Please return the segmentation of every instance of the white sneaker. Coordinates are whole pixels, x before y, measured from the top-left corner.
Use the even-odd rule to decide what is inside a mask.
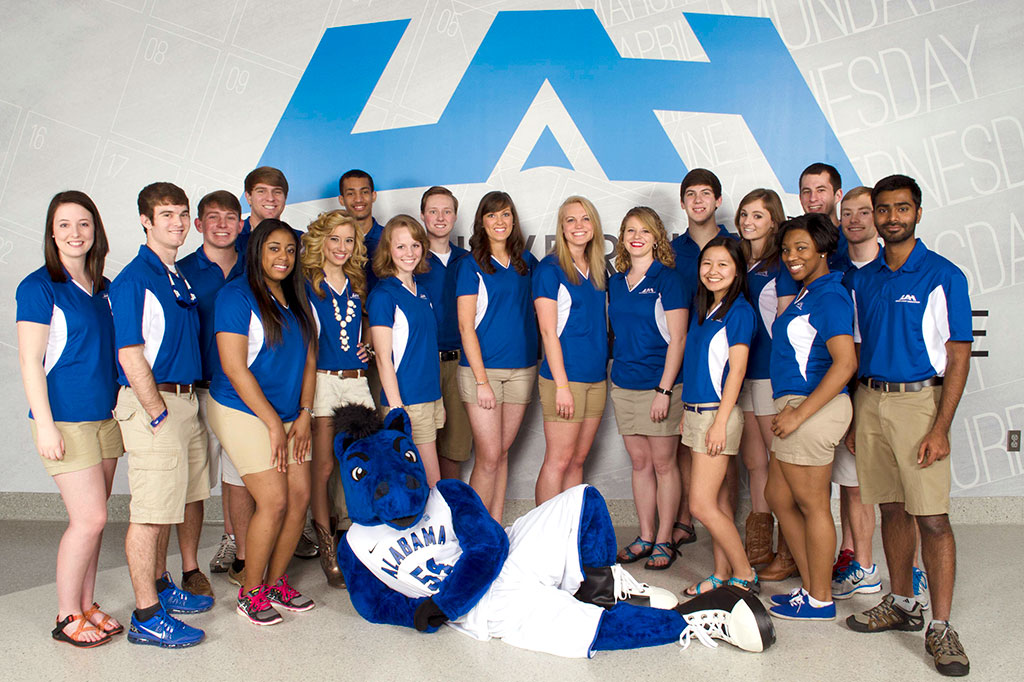
[[[872,564],[870,568],[866,569],[853,559],[848,566],[832,581],[831,587],[833,599],[847,599],[858,593],[865,594],[878,593],[881,589],[881,583],[880,574],[876,564]]]
[[[916,601],[921,605],[922,611],[929,609],[930,604],[929,595],[929,588],[927,574],[925,571],[915,566],[913,569],[913,590]]]
[[[666,610],[674,608],[679,603],[674,593],[666,589],[639,582],[619,564],[610,566],[614,582],[614,592],[616,601],[629,601],[636,604],[649,606],[653,608]]]

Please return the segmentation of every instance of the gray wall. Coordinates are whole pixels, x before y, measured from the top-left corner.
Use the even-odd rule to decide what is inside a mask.
[[[1024,428],[1024,361],[1015,332],[1023,271],[1024,139],[1019,3],[1008,0],[924,0],[672,1],[494,2],[302,0],[285,3],[267,0],[83,0],[79,2],[8,0],[0,40],[0,204],[0,277],[9,295],[0,300],[0,392],[8,406],[0,420],[5,441],[3,491],[54,491],[33,450],[17,363],[13,292],[19,280],[42,263],[40,244],[46,205],[54,191],[81,188],[97,200],[113,244],[107,270],[111,277],[134,255],[143,237],[134,205],[138,189],[156,179],[178,182],[195,202],[207,191],[224,188],[241,193],[242,178],[257,162],[326,27],[408,18],[413,20],[356,127],[356,132],[431,123],[438,119],[500,5],[500,9],[594,9],[623,57],[701,61],[704,53],[680,11],[770,16],[858,173],[868,183],[894,171],[916,176],[924,190],[924,216],[918,235],[966,271],[974,308],[991,312],[975,325],[988,331],[974,346],[990,355],[973,361],[970,381],[952,430],[955,495],[1024,496],[1021,455],[1006,452],[1006,430]],[[465,205],[457,230],[466,236],[476,200],[495,186],[513,194],[527,233],[537,235],[534,252],[540,256],[561,198],[579,192],[595,201],[611,234],[627,208],[642,203],[656,208],[675,232],[685,228],[675,183],[610,182],[550,85],[543,86],[486,183],[452,187]],[[713,168],[724,181],[725,199],[717,219],[730,225],[736,201],[753,186],[782,188],[741,116],[694,112],[659,112],[661,123],[684,164]],[[609,408],[592,455],[587,477],[612,498],[630,498],[629,464]],[[533,406],[512,456],[509,496],[530,498],[544,448],[539,406]],[[576,170],[546,167],[520,170],[545,126],[549,127]],[[398,212],[416,213],[421,188],[380,192],[376,214],[381,221]],[[330,199],[288,206],[284,218],[299,227],[334,202]],[[788,213],[800,212],[795,194],[783,195]],[[121,470],[115,491],[128,490]],[[339,65],[339,87],[344,87],[346,65]],[[500,82],[495,85],[495,106],[501,106]],[[193,233],[185,249],[200,244]]]

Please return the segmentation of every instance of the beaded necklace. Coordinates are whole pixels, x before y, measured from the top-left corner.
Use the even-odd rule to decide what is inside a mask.
[[[336,296],[333,287],[325,280],[331,293],[332,304],[335,319],[340,323],[340,333],[339,337],[341,349],[346,352],[350,349],[350,341],[346,326],[354,319],[358,309],[357,305],[352,297],[347,297],[347,301],[345,315],[343,316]],[[349,286],[346,281],[346,288]]]

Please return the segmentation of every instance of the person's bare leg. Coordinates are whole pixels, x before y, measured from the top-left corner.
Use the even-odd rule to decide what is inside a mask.
[[[83,608],[84,586],[89,577],[89,569],[97,554],[106,520],[106,499],[102,468],[98,464],[82,470],[54,475],[53,479],[57,485],[67,510],[69,522],[60,542],[57,556],[56,575],[56,585],[58,601],[58,621],[70,615],[79,614],[91,606],[92,586],[89,587],[90,602]],[[84,641],[96,641],[102,638],[102,633],[95,631],[82,633],[80,639]],[[64,630],[69,634],[77,628],[78,624],[70,623]]]
[[[632,469],[631,478],[632,491],[639,522],[639,537],[651,542],[655,542],[655,521],[657,498],[657,485],[653,465],[652,447],[648,436],[636,435],[625,435],[623,439],[626,450],[630,457]],[[633,551],[640,551],[635,546]]]
[[[161,535],[169,536],[169,526],[163,525],[132,523],[130,521],[125,539],[125,551],[137,609],[144,609],[155,605],[158,601],[154,576],[158,575],[158,543]]]
[[[475,404],[465,403],[473,435],[475,459],[469,483],[481,498],[492,517],[501,522],[498,512],[492,504],[500,465],[502,461],[501,436],[501,418],[500,405],[493,409],[484,409]]]
[[[880,505],[882,519],[881,532],[886,561],[888,568],[892,594],[913,598],[912,569],[915,547],[915,522],[913,517],[906,512],[903,503],[885,503]]]
[[[101,529],[100,538],[83,580],[81,598],[83,607],[83,611],[89,609],[96,600],[94,595],[99,555],[102,544],[103,531]],[[104,514],[106,514],[106,503],[111,493],[113,480],[118,460],[114,459],[105,459],[101,462],[104,484]],[[107,629],[111,629],[119,625],[117,620],[111,616]],[[102,616],[97,614],[91,619],[95,625],[102,621]]]
[[[744,425],[740,448],[743,462],[748,474],[752,511],[756,513],[764,513],[769,511],[764,495],[764,491],[768,475],[768,451],[765,444],[760,426],[760,418],[755,416],[753,412],[744,412]]]
[[[844,487],[843,490],[847,493],[849,518],[849,526],[855,559],[861,566],[867,569],[874,564],[872,542],[876,524],[874,505],[865,505],[861,500],[859,487]]]
[[[543,425],[545,438],[545,454],[535,487],[535,503],[539,505],[555,496],[564,490],[563,484],[575,453],[576,445],[582,429],[582,423],[545,421]],[[579,468],[582,479],[582,462]]]
[[[198,568],[198,561],[197,557],[198,549],[204,517],[204,504],[202,500],[185,504],[184,515],[184,521],[176,526],[179,548],[181,555],[182,572],[184,573]]]
[[[245,486],[238,486],[224,483],[230,498],[229,505],[232,524],[235,531],[236,547],[236,559],[244,561],[246,557],[246,542],[250,520],[255,511],[255,501]]]
[[[280,533],[288,501],[288,488],[286,475],[274,469],[261,472],[244,475],[243,479],[255,502],[255,510],[249,522],[246,538],[246,566],[243,589],[247,592],[263,584],[269,561]]]
[[[330,506],[328,490],[328,484],[334,468],[335,460],[333,450],[333,430],[331,417],[317,417],[313,423],[311,498],[311,509],[313,520],[323,528],[330,529]]]
[[[831,586],[831,569],[835,553],[836,539],[835,525],[830,506],[831,466],[803,466],[781,462],[780,467],[788,483],[794,499],[804,519],[804,543],[802,547],[806,572],[801,572],[804,587],[814,599],[824,602],[832,601]],[[789,543],[792,551],[794,543]]]
[[[648,438],[650,446],[651,456],[656,484],[656,494],[658,518],[658,527],[655,539],[655,543],[669,543],[672,539],[673,523],[677,516],[681,485],[676,456],[676,436],[663,437],[652,436]],[[665,563],[664,559],[657,564]]]
[[[172,527],[171,525],[161,525],[156,546],[156,562],[155,567],[154,580],[161,578],[164,573],[167,572],[167,555],[170,535]]]
[[[425,469],[428,486],[434,487],[440,478],[440,471],[436,447],[436,441],[431,441],[427,443],[416,443],[417,450],[420,452],[421,460]]]
[[[677,441],[677,461],[680,474],[680,501],[676,521],[682,525],[693,526],[693,520],[690,508],[690,482],[692,466],[690,448]],[[672,537],[674,544],[684,537],[684,531],[675,529]]]
[[[766,488],[766,498],[779,523],[781,537],[784,537],[802,578],[809,575],[806,559],[806,532],[803,514],[797,505],[788,481],[776,457],[771,457],[769,467],[769,475]]]
[[[463,462],[453,460],[439,454],[438,461],[441,479],[461,479],[462,466]]]
[[[576,443],[573,455],[562,481],[562,491],[566,490],[583,483],[583,468],[588,457],[601,421],[601,417],[584,418]]]
[[[754,578],[754,572],[747,559],[743,545],[733,519],[727,510],[729,507],[728,498],[721,495],[731,455],[710,456],[705,453],[692,452],[692,472],[690,496],[691,513],[709,530],[720,554],[716,561],[716,570],[729,571],[717,576],[721,578],[735,577],[739,579],[748,580]]]
[[[956,547],[955,540],[947,514],[940,515],[922,516],[916,517],[916,524],[920,531],[923,560],[928,576],[933,619],[949,621],[955,580],[956,566]],[[913,596],[912,592],[905,596]]]
[[[298,465],[291,462],[286,473],[287,503],[275,544],[269,559],[267,570],[267,584],[272,585],[285,574],[299,540],[302,534],[306,519],[306,510],[309,504],[311,477],[309,464]]]
[[[495,409],[500,409],[502,415],[501,420],[501,441],[503,450],[501,460],[501,465],[498,470],[495,485],[495,489],[492,495],[492,502],[497,513],[497,518],[501,524],[505,502],[508,472],[508,459],[509,451],[513,445],[524,417],[528,404],[519,404],[504,403]]]

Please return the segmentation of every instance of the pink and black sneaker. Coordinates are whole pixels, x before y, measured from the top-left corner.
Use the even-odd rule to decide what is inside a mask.
[[[265,626],[279,623],[283,620],[281,615],[272,605],[268,598],[269,590],[265,585],[261,585],[246,593],[243,588],[239,588],[237,611],[255,625]]]
[[[304,596],[289,585],[287,574],[284,574],[274,585],[267,588],[267,598],[274,604],[288,610],[297,612],[306,611],[314,608],[315,604],[312,599]]]

